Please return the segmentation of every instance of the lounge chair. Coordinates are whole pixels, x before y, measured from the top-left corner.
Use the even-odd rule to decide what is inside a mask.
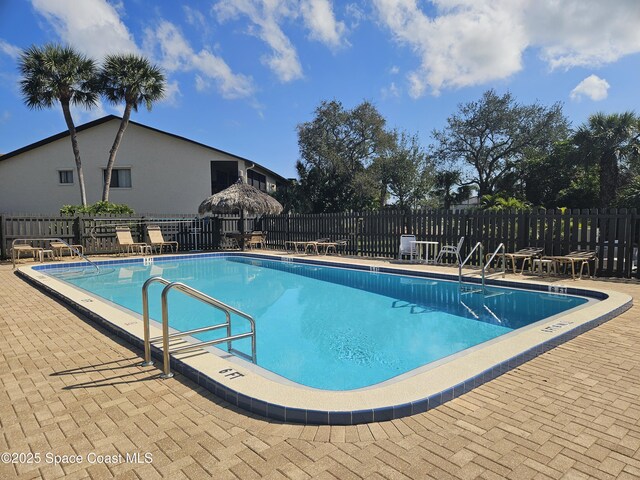
[[[66,243],[57,241],[50,242],[50,246],[53,252],[53,256],[61,260],[66,250],[68,250],[70,257],[73,257],[75,253],[79,252],[84,255],[84,249],[83,245],[70,245]]]
[[[267,232],[258,231],[254,231],[247,237],[246,244],[250,249],[254,247],[266,248],[266,238]]]
[[[591,276],[590,262],[594,262],[594,275],[597,264],[597,254],[595,251],[587,250],[579,250],[573,251],[565,255],[553,256],[546,256],[541,258],[545,260],[552,260],[558,268],[554,269],[558,271],[560,266],[564,266],[566,270],[570,265],[572,278],[575,280],[576,274],[576,265],[579,267],[577,271],[581,280],[583,273],[585,266],[586,266],[588,278]]]
[[[343,248],[347,246],[350,240],[348,239],[339,239],[334,241],[318,242],[317,246],[318,246],[320,251],[324,246],[324,255],[328,255],[331,250],[337,255],[338,253],[338,248]]]
[[[401,235],[398,256],[398,260],[400,260],[405,256],[409,256],[409,260],[413,260],[417,253],[416,244],[410,242],[416,242],[416,235]]]
[[[438,254],[436,258],[434,263],[439,264],[441,261],[443,256],[448,254],[455,255],[456,259],[456,264],[461,264],[461,258],[460,254],[462,246],[464,242],[465,237],[463,235],[459,240],[457,245],[443,245]]]
[[[319,256],[319,251],[318,247],[321,246],[330,241],[330,239],[328,238],[320,238],[315,240],[311,241],[304,242],[304,253],[314,253]]]
[[[34,247],[28,244],[20,243],[15,243],[11,249],[11,255],[14,260],[15,265],[15,261],[19,260],[21,253],[31,254],[34,260],[35,261],[41,248]]]
[[[117,242],[120,248],[120,253],[141,253],[139,254],[147,253],[152,251],[151,246],[143,242],[134,242],[129,227],[116,227],[116,232]]]
[[[290,248],[294,251],[292,252],[297,254],[302,253],[308,253],[309,249],[317,255],[319,255],[318,246],[330,241],[330,238],[321,238],[311,241],[285,241],[285,250]]]
[[[147,228],[147,233],[149,238],[149,242],[152,248],[157,247],[160,254],[162,254],[162,250],[164,246],[167,246],[175,252],[177,252],[180,244],[176,241],[165,241],[161,230],[159,226],[155,225],[148,225]]]
[[[513,273],[517,274],[517,261],[522,259],[522,264],[521,273],[523,273],[528,262],[529,269],[532,269],[533,264],[533,260],[540,257],[544,251],[544,247],[526,247],[514,252],[505,252],[504,256],[506,264],[510,261],[512,265]],[[492,254],[491,252],[486,255],[486,260],[488,261]],[[500,254],[497,254],[494,260],[502,258]],[[509,267],[505,264],[504,266],[505,270]]]

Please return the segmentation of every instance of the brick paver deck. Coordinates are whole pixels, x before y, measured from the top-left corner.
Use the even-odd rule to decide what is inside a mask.
[[[508,478],[520,480],[532,478],[640,478],[640,307],[635,307],[619,317],[446,404],[423,414],[389,422],[343,427],[286,425],[246,415],[180,376],[163,382],[155,368],[140,368],[141,353],[18,278],[7,264],[0,267],[0,452],[33,452],[42,455],[39,464],[0,464],[0,478],[126,478],[303,479]],[[152,463],[101,463],[90,455],[141,454],[140,462],[148,451],[152,456]],[[628,293],[639,299],[640,287],[637,283],[581,282]],[[82,456],[82,462],[55,465],[47,462],[46,454]]]

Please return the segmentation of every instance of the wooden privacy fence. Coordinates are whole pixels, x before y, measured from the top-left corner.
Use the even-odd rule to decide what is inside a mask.
[[[596,250],[599,260],[596,275],[601,276],[640,278],[640,272],[637,267],[638,247],[640,240],[640,216],[636,210],[579,210],[563,211],[539,210],[507,212],[424,210],[405,212],[386,210],[371,212],[351,212],[328,214],[289,214],[245,219],[244,231],[259,230],[267,231],[267,248],[284,249],[286,241],[304,241],[322,238],[349,240],[343,253],[350,255],[390,258],[397,257],[400,234],[415,234],[417,239],[437,241],[442,245],[455,245],[460,237],[465,236],[462,252],[465,257],[476,242],[482,242],[486,252],[493,252],[500,243],[504,243],[507,252],[530,246],[543,247],[545,255],[563,255],[575,250]],[[83,245],[88,254],[116,252],[115,225],[129,225],[136,241],[146,241],[146,225],[159,224],[166,240],[179,241],[181,251],[214,250],[220,247],[222,234],[239,230],[239,215],[227,215],[201,219],[189,215],[167,215],[107,216],[91,217],[87,216],[67,217],[0,214],[0,245],[2,256],[6,258],[12,241],[17,238],[59,237],[68,242]],[[478,264],[480,258],[476,255],[472,262]]]
[[[115,233],[116,226],[128,226],[131,230],[134,241],[147,242],[146,225],[159,225],[165,240],[179,241],[180,251],[213,250],[219,248],[222,232],[238,231],[240,218],[236,215],[224,215],[208,218],[197,218],[192,215],[145,215],[130,216],[112,215],[67,217],[59,216],[15,215],[0,214],[0,253],[3,258],[8,258],[13,239],[44,238],[60,238],[68,243],[82,245],[88,254],[101,254],[114,253],[118,251]],[[254,218],[249,218],[245,220],[244,231],[251,231],[254,226]],[[45,241],[33,242],[33,246],[48,247]]]
[[[596,275],[601,276],[640,278],[640,272],[637,267],[638,247],[640,240],[640,216],[635,209],[582,210],[558,211],[540,209],[508,212],[493,212],[474,210],[451,211],[447,210],[418,210],[410,212],[387,210],[372,212],[353,212],[329,214],[294,214],[263,217],[258,223],[260,229],[268,231],[267,246],[283,249],[287,240],[309,240],[326,237],[333,240],[350,239],[344,253],[361,256],[393,258],[397,256],[400,234],[413,234],[420,240],[438,241],[441,245],[456,245],[460,237],[465,236],[462,253],[465,257],[477,242],[481,242],[486,253],[492,252],[503,242],[508,253],[530,246],[544,247],[544,255],[564,255],[575,250],[596,250],[599,260]],[[477,254],[471,263],[478,266],[480,260]]]

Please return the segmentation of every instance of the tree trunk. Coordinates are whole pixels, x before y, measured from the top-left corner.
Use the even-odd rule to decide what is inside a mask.
[[[127,102],[122,119],[111,149],[110,152],[105,174],[102,197],[102,201],[108,201],[109,199],[110,188],[113,166],[114,166],[118,150],[124,133],[128,124],[132,108],[132,104],[128,103]]]
[[[62,100],[61,104],[65,121],[67,125],[70,135],[76,166],[78,177],[78,181],[80,189],[82,207],[87,205],[87,200],[82,165],[77,139],[76,129],[72,119],[69,102],[68,100]]]

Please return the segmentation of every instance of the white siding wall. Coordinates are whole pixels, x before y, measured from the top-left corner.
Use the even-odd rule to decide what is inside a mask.
[[[131,167],[132,188],[111,188],[109,201],[128,204],[138,213],[196,213],[199,203],[211,194],[210,161],[238,161],[240,169],[244,170],[245,162],[234,157],[130,123],[126,131],[117,156],[116,167]],[[80,204],[78,180],[70,140],[66,137],[5,160],[0,160],[0,213],[37,213],[50,214],[57,213],[63,204]],[[80,132],[78,137],[83,166],[88,203],[99,201],[102,193],[102,171],[106,164],[109,150],[120,122],[116,119]],[[58,170],[72,169],[74,173],[74,185],[59,185]],[[276,181],[267,174],[267,181],[271,183]]]

